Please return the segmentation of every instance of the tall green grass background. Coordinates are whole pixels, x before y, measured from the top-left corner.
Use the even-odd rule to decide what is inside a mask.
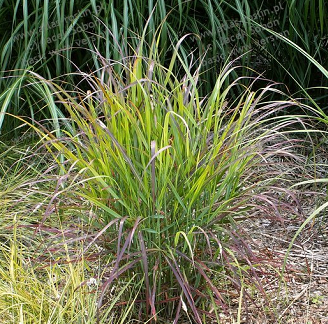
[[[140,42],[141,35],[145,35],[144,40],[143,55],[151,57],[154,49],[160,62],[167,67],[175,45],[183,35],[190,34],[181,45],[180,50],[185,63],[189,55],[194,55],[193,65],[199,65],[197,58],[206,53],[207,60],[201,75],[202,83],[201,89],[206,93],[211,89],[211,85],[226,61],[242,55],[240,63],[247,66],[252,62],[257,72],[263,72],[266,77],[287,84],[290,93],[298,92],[298,83],[304,88],[326,86],[326,79],[321,76],[320,72],[295,49],[255,24],[260,24],[284,35],[324,65],[327,61],[327,5],[324,0],[274,1],[269,4],[258,1],[159,1],[73,1],[4,1],[0,3],[1,26],[1,58],[0,101],[5,104],[2,110],[8,109],[11,113],[30,116],[34,119],[61,117],[60,110],[44,110],[44,99],[38,97],[38,93],[32,93],[14,76],[22,76],[25,69],[32,69],[47,79],[51,79],[66,74],[66,84],[83,83],[80,74],[71,73],[79,71],[87,73],[92,71],[100,77],[100,63],[97,57],[98,51],[106,61],[124,63],[122,59],[134,54]],[[0,124],[3,134],[17,126],[18,122],[12,119],[5,124],[1,115]],[[324,100],[324,93],[316,87],[316,100]],[[121,70],[120,64],[115,64],[117,73]],[[250,70],[244,69],[243,74],[251,75]],[[284,69],[288,65],[288,72]]]

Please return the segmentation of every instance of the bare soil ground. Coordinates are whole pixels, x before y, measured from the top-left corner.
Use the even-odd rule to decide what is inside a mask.
[[[278,318],[271,319],[265,314],[256,314],[256,311],[246,323],[272,323],[309,324],[328,324],[328,231],[326,226],[320,225],[315,223],[304,230],[300,235],[291,249],[287,261],[287,267],[283,277],[283,286],[279,289],[279,278],[273,274],[267,285],[268,289],[267,292],[270,297],[270,301],[276,308],[275,312]],[[278,224],[273,222],[264,224],[254,223],[248,228],[253,228],[253,236],[259,248],[266,253],[279,256],[283,259],[287,252],[290,243],[299,226],[288,226],[285,228]]]

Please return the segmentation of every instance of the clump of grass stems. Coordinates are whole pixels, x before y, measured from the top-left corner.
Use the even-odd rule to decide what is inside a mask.
[[[264,293],[257,279],[257,259],[238,233],[236,220],[243,217],[252,206],[251,199],[261,188],[263,182],[249,182],[254,168],[276,152],[265,149],[265,143],[275,137],[284,125],[292,123],[290,117],[276,117],[275,113],[294,104],[290,101],[272,102],[266,100],[266,95],[276,91],[273,84],[268,84],[265,88],[255,91],[248,86],[233,100],[230,95],[233,89],[239,85],[242,77],[225,87],[225,80],[237,69],[231,62],[225,66],[207,97],[199,97],[198,84],[201,66],[193,70],[184,65],[177,48],[169,66],[180,65],[186,73],[182,81],[157,61],[148,59],[136,53],[122,68],[124,79],[117,73],[111,63],[102,68],[103,78],[83,74],[90,90],[86,93],[75,89],[78,96],[74,97],[54,82],[47,81],[35,73],[29,73],[35,80],[31,84],[48,86],[66,110],[71,127],[62,130],[64,136],[58,137],[56,130],[50,131],[43,127],[30,124],[37,132],[61,169],[62,180],[47,208],[42,221],[50,217],[53,204],[62,196],[79,197],[96,207],[96,211],[91,224],[98,232],[97,239],[101,238],[109,256],[116,256],[108,265],[109,276],[103,284],[97,307],[104,311],[103,303],[111,286],[115,286],[118,279],[130,280],[133,276],[136,283],[145,282],[141,288],[137,285],[138,301],[132,308],[139,309],[140,319],[172,318],[176,323],[184,309],[198,324],[226,309],[227,300],[218,287],[220,281],[230,281],[232,288],[240,292],[244,287],[240,281],[241,273]],[[245,290],[242,296],[251,297]],[[207,312],[213,306],[215,313]]]

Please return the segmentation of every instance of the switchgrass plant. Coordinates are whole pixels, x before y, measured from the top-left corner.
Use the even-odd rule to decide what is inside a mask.
[[[243,289],[243,301],[252,299],[241,279],[242,275],[266,296],[257,275],[261,270],[259,261],[242,238],[237,223],[253,208],[257,193],[276,179],[260,175],[258,166],[263,164],[268,157],[283,151],[283,143],[275,143],[274,148],[267,149],[266,144],[280,134],[282,127],[293,123],[292,118],[281,119],[274,114],[296,103],[290,101],[270,102],[265,98],[272,92],[278,91],[272,83],[257,91],[246,86],[236,99],[231,96],[232,90],[240,84],[242,77],[225,87],[225,81],[237,68],[230,63],[222,70],[211,92],[205,98],[198,95],[201,66],[193,70],[184,65],[177,48],[169,65],[180,65],[186,73],[182,80],[175,76],[172,69],[166,69],[158,61],[135,54],[122,69],[124,78],[117,74],[111,63],[102,68],[102,79],[92,75],[83,75],[90,91],[75,90],[75,97],[55,82],[48,81],[34,73],[29,74],[36,79],[31,84],[48,86],[66,110],[71,125],[70,129],[62,130],[64,136],[59,137],[41,124],[37,127],[29,124],[39,135],[61,169],[61,180],[43,216],[43,222],[51,217],[54,204],[63,197],[85,201],[96,208],[90,223],[98,232],[88,249],[96,242],[105,248],[109,257],[115,257],[106,268],[108,272],[107,280],[103,283],[97,305],[100,312],[107,310],[104,304],[112,287],[122,280],[133,280],[138,297],[131,310],[142,320],[163,318],[178,322],[183,313],[198,323],[206,322],[206,318],[218,318],[219,313],[227,309],[230,294],[223,294],[220,286],[229,282],[229,289],[239,292]],[[123,293],[120,305],[129,305],[130,298]],[[59,157],[66,159],[64,164]]]

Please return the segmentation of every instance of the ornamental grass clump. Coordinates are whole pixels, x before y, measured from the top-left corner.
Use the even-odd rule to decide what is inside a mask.
[[[154,60],[138,55],[128,59],[120,75],[115,73],[114,64],[100,57],[104,65],[101,78],[84,74],[84,82],[90,89],[86,92],[75,90],[79,95],[74,97],[55,83],[43,79],[34,73],[30,74],[36,84],[42,83],[51,89],[64,109],[71,127],[61,129],[62,136],[58,136],[58,131],[49,131],[40,124],[38,128],[34,126],[61,169],[62,179],[45,212],[43,222],[52,215],[54,205],[64,196],[80,200],[94,207],[93,219],[88,219],[96,233],[84,253],[96,242],[104,247],[111,260],[106,266],[107,279],[103,282],[97,303],[100,312],[110,301],[110,289],[134,278],[135,288],[131,287],[126,298],[122,295],[120,306],[126,307],[132,291],[137,296],[133,308],[141,320],[164,318],[177,322],[183,311],[197,323],[202,323],[206,317],[217,317],[218,313],[227,309],[229,289],[236,291],[246,298],[251,298],[241,277],[247,278],[264,293],[257,278],[258,261],[237,230],[237,220],[245,217],[254,204],[255,196],[270,176],[263,177],[266,181],[252,181],[260,178],[258,166],[263,165],[268,157],[283,148],[276,141],[274,149],[266,150],[266,143],[279,135],[282,126],[292,122],[286,117],[277,118],[276,113],[292,104],[288,101],[266,102],[266,95],[277,90],[273,83],[254,92],[250,87],[239,88],[243,78],[238,79],[228,85],[226,81],[230,74],[238,70],[232,61],[224,67],[208,96],[200,97],[198,92],[200,67],[193,69],[185,66],[176,49],[169,67],[180,64],[186,75],[181,81],[175,77],[171,69],[166,69]],[[240,96],[231,100],[230,93],[238,86]],[[230,286],[225,295],[220,287],[226,287],[228,281]]]

